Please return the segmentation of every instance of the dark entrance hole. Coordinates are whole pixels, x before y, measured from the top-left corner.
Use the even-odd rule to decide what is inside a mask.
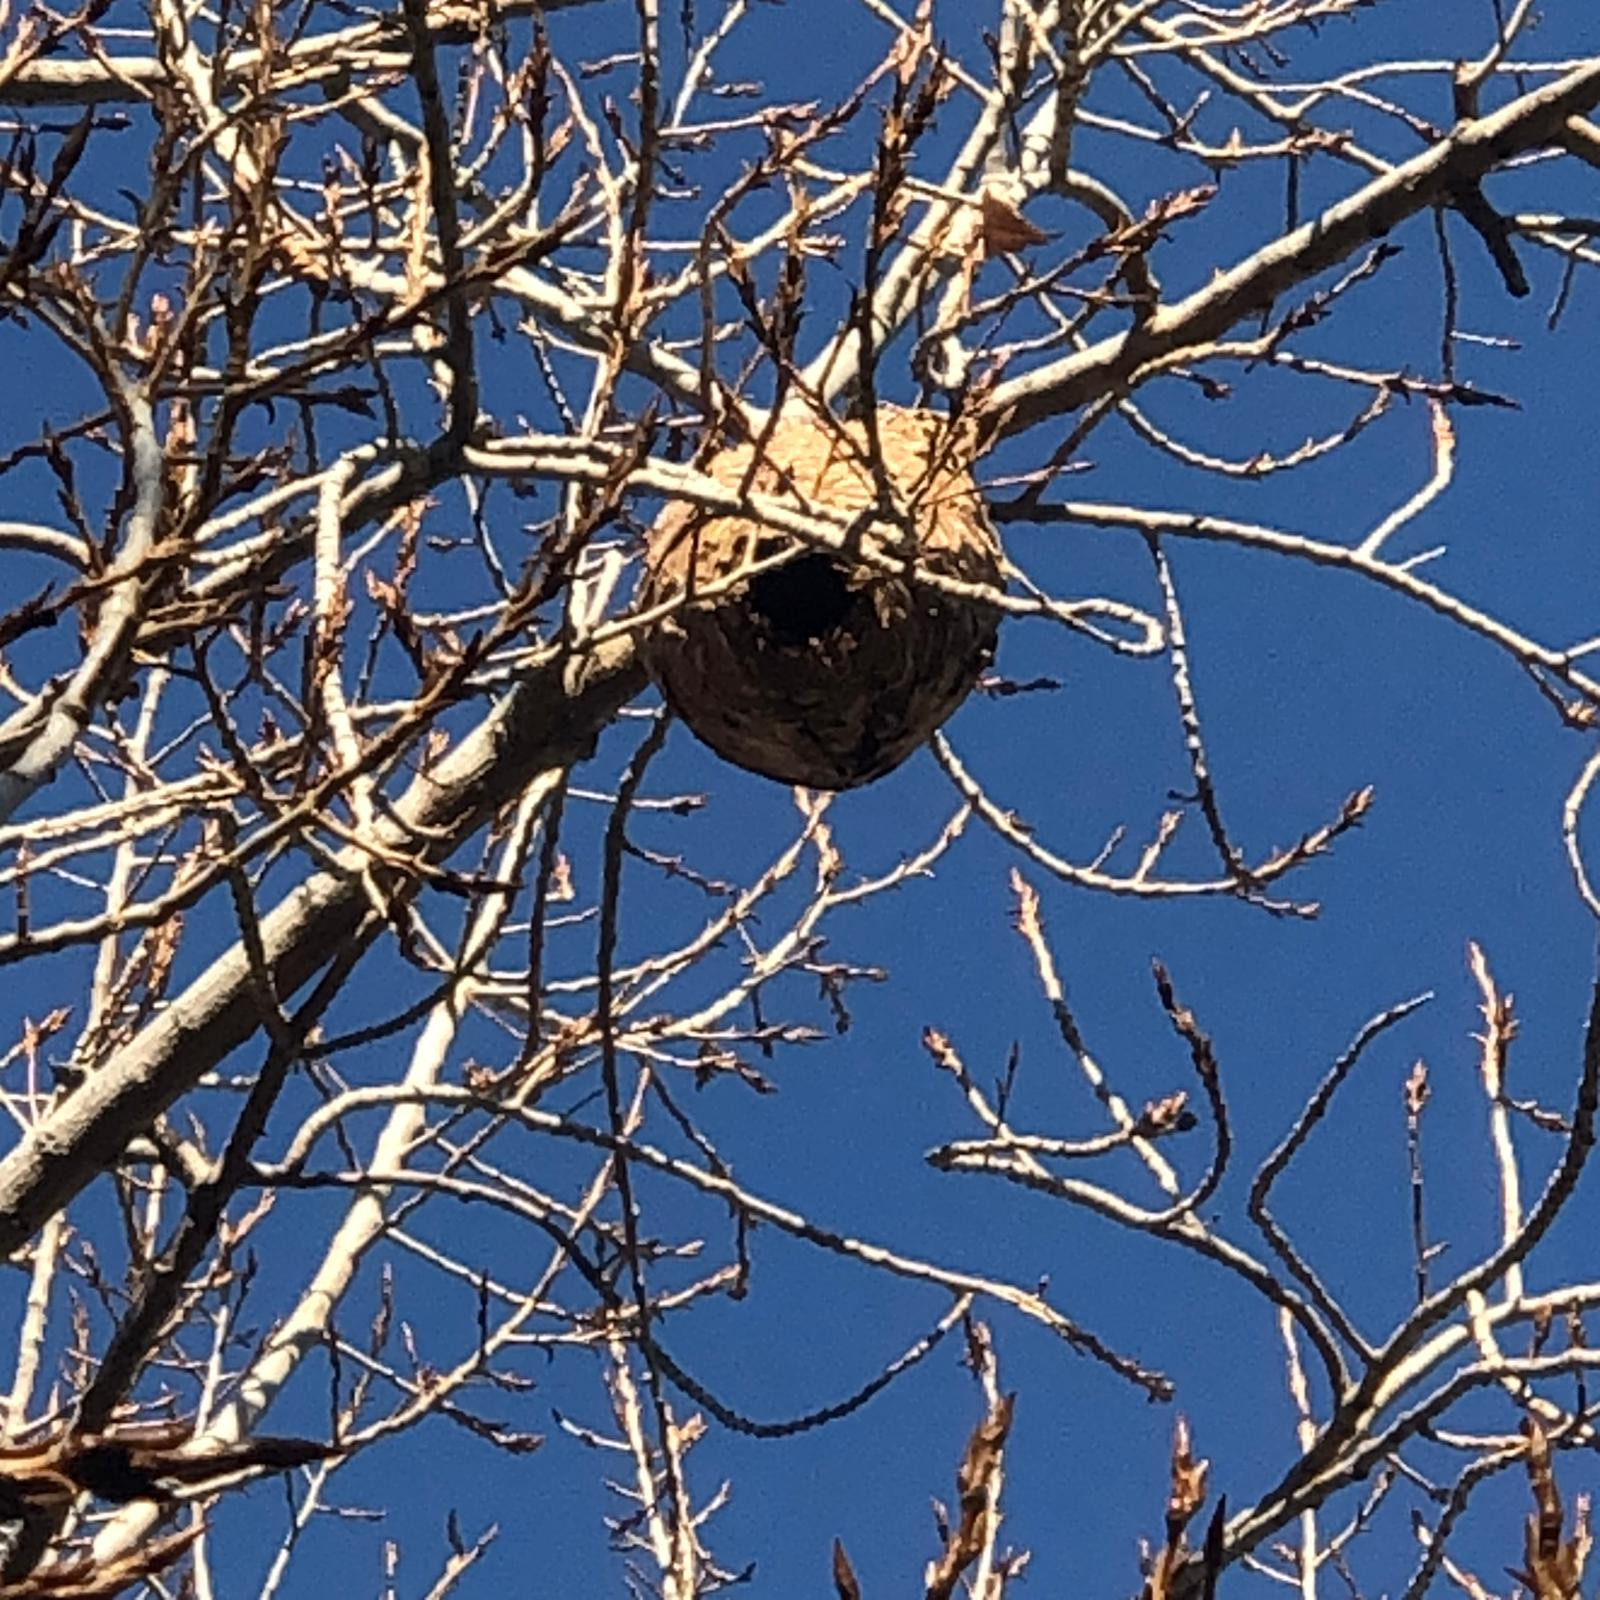
[[[748,599],[753,612],[765,621],[774,641],[786,647],[814,642],[843,624],[849,615],[854,597],[842,573],[829,557],[819,552],[809,552],[751,579]],[[768,549],[758,547],[758,555],[770,554]]]

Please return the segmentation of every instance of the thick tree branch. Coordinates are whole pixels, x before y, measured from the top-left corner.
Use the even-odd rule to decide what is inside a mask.
[[[1569,122],[1600,105],[1600,63],[1597,59],[1487,117],[1461,123],[1437,145],[1368,184],[1309,223],[1270,243],[1177,304],[1158,309],[1144,323],[998,386],[988,404],[1004,434],[1016,433],[1131,385],[1142,371],[1216,340],[1241,321],[1268,308],[1277,297],[1345,259],[1408,219],[1484,178],[1499,162],[1569,136]]]
[[[119,1156],[129,1140],[256,1031],[261,1015],[250,997],[255,979],[243,944],[237,944],[219,958],[130,1042],[52,1112],[0,1164],[0,1253],[10,1254]],[[532,671],[431,773],[417,778],[395,808],[399,820],[381,828],[380,848],[410,851],[441,860],[524,787],[583,758],[613,714],[644,685],[644,671],[632,639],[617,639],[579,661],[556,656]],[[342,871],[318,871],[291,893],[261,922],[261,942],[277,993],[287,999],[327,963],[371,911],[361,876],[371,857],[354,846],[339,857]]]

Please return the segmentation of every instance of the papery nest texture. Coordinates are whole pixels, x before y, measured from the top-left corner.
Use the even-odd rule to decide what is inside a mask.
[[[765,437],[716,452],[702,469],[725,488],[765,496],[802,515],[823,511],[848,524],[842,531],[818,522],[827,547],[768,525],[672,501],[650,532],[641,602],[649,606],[681,601],[652,634],[648,652],[651,670],[672,710],[716,753],[739,766],[787,783],[834,791],[866,784],[899,766],[960,706],[993,655],[1000,612],[981,595],[1002,586],[1001,550],[972,475],[972,430],[931,411],[882,406],[870,431],[865,423],[787,411]]]

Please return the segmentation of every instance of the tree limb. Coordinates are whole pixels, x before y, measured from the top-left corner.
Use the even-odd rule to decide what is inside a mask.
[[[0,1165],[0,1254],[10,1254],[117,1158],[129,1140],[257,1030],[260,1010],[249,1000],[254,980],[243,944],[235,944],[81,1087],[44,1117]],[[556,655],[532,670],[432,772],[418,776],[394,809],[398,818],[380,828],[380,845],[442,860],[527,784],[582,759],[615,712],[643,686],[645,674],[633,639],[615,639],[581,660]],[[371,911],[362,878],[369,852],[353,846],[338,857],[342,870],[311,874],[261,921],[261,942],[277,993],[287,999],[339,951]]]
[[[1217,339],[1242,320],[1269,307],[1279,295],[1340,262],[1409,218],[1484,178],[1499,162],[1569,135],[1569,122],[1600,105],[1600,60],[1517,99],[1490,116],[1460,123],[1445,139],[1331,207],[1309,223],[1273,241],[1177,304],[1157,309],[1146,322],[997,386],[987,405],[1004,434],[1014,434],[1132,384],[1142,370]]]

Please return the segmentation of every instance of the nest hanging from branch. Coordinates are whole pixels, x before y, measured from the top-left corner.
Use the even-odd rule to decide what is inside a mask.
[[[647,651],[652,673],[673,711],[720,757],[783,782],[836,791],[870,782],[898,766],[960,706],[993,654],[1000,616],[994,607],[923,581],[914,570],[991,588],[1001,585],[1000,549],[971,474],[971,453],[946,417],[885,406],[876,413],[876,430],[895,515],[872,517],[881,500],[864,423],[784,416],[760,451],[748,443],[720,451],[704,468],[720,485],[768,496],[801,514],[821,508],[852,525],[832,550],[771,527],[673,502],[650,533],[641,599],[648,607],[688,597],[655,631]]]

